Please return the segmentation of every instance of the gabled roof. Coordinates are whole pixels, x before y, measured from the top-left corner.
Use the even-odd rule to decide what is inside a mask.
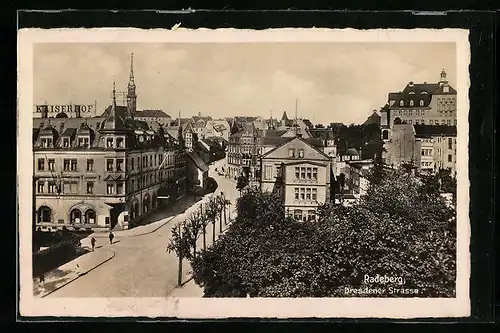
[[[135,113],[135,116],[138,117],[152,117],[159,118],[163,117],[166,118],[170,118],[170,116],[161,110],[150,110],[146,109],[146,110],[139,111]]]
[[[319,153],[321,155],[329,160],[330,158],[329,156],[325,154],[322,150],[318,149],[317,146],[314,145],[314,141],[311,141],[311,139],[305,139],[298,137],[294,137],[278,145],[269,151],[265,153],[262,157],[263,158],[269,155],[280,148],[296,140],[299,140],[303,142]],[[308,159],[303,159],[306,160]]]
[[[124,106],[116,106],[115,111],[115,115],[120,117],[123,118],[127,118],[128,111],[128,107]],[[112,105],[109,105],[105,110],[101,116],[101,117],[108,118],[111,113]],[[134,115],[136,114],[131,114]]]
[[[209,169],[206,163],[202,160],[200,156],[193,152],[189,152],[189,151],[185,153],[188,157],[190,159],[193,161],[194,165],[203,172],[207,172]]]
[[[294,139],[293,137],[269,137],[265,136],[267,137],[262,137],[260,140],[260,144],[264,146],[276,146],[281,145],[286,142],[290,141]]]
[[[288,131],[286,130],[266,130],[264,133],[265,137],[280,137]]]

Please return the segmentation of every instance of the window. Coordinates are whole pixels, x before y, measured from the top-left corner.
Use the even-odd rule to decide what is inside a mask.
[[[288,156],[292,158],[295,157],[295,149],[289,149],[289,153]]]
[[[39,158],[38,160],[37,167],[38,171],[43,171],[45,168],[45,160],[43,158]]]
[[[425,149],[422,149],[421,154],[423,156],[425,156]]]
[[[94,193],[94,183],[92,181],[88,181],[87,184],[87,194],[91,194]]]
[[[314,188],[312,190],[312,200],[315,201],[317,200],[317,190],[318,189]]]
[[[295,200],[298,200],[299,198],[299,188],[295,188],[294,191],[295,189]]]
[[[314,210],[309,210],[308,213],[308,221],[315,221],[316,219],[316,215]]]
[[[424,101],[422,100],[421,99],[419,105],[422,106],[424,106]]]
[[[152,162],[152,157],[150,154],[149,159],[149,165],[152,166],[153,165]]]
[[[117,138],[116,141],[116,145],[118,148],[122,148],[123,146],[123,138]]]
[[[404,106],[404,102],[402,99],[400,102],[400,106]]]
[[[449,118],[446,122],[447,125],[450,126],[451,126],[451,121]]]
[[[113,138],[107,138],[106,143],[106,147],[109,148],[113,147]]]
[[[38,193],[44,193],[44,188],[45,182],[38,182]]]
[[[68,148],[69,146],[70,141],[69,138],[63,138],[63,146],[64,148]]]
[[[294,219],[298,221],[301,221],[302,219],[302,210],[294,210]]]
[[[303,149],[299,149],[298,153],[298,157],[301,158],[305,157],[304,156],[304,150]]]
[[[71,182],[70,183],[70,193],[75,194],[77,194],[79,192],[78,189],[78,183],[77,181],[73,181]]]
[[[70,170],[73,171],[77,171],[77,160],[75,159],[71,159],[70,162]]]
[[[268,165],[266,165],[265,168],[265,173],[264,175],[266,180],[272,179],[272,166]]]
[[[114,192],[114,185],[112,183],[108,183],[107,186],[107,194],[113,194]]]
[[[300,177],[300,169],[299,167],[295,167],[295,175],[296,179],[299,179]]]
[[[312,170],[312,175],[314,180],[317,180],[318,178],[318,169],[317,167],[313,167]]]
[[[157,163],[157,155],[155,155],[154,158],[154,164],[156,167]]]
[[[307,167],[306,171],[307,179],[309,179],[309,181],[312,177],[312,172],[310,167]]]
[[[93,171],[94,161],[93,159],[87,159],[87,171]]]
[[[301,200],[305,200],[305,188],[300,188],[300,198]]]
[[[116,170],[119,171],[123,171],[123,159],[117,159],[116,164]]]
[[[306,175],[306,168],[304,167],[302,167],[300,168],[301,172],[301,179],[305,179]]]
[[[78,140],[78,145],[79,147],[83,147],[84,146],[84,142],[83,138],[80,137]]]
[[[110,218],[111,217],[107,216],[105,218],[105,224],[108,225],[110,224]]]
[[[454,126],[458,125],[457,124],[457,120],[455,118],[454,122]]]
[[[117,183],[117,194],[123,194],[123,188],[124,190],[123,183],[119,182],[121,183]]]
[[[106,171],[113,171],[113,166],[114,162],[113,159],[107,159],[106,162]]]
[[[275,177],[280,177],[281,175],[281,166],[279,165],[275,165],[275,171],[276,169]]]
[[[52,181],[48,183],[48,193],[55,193],[56,191],[56,183]]]
[[[448,162],[452,162],[452,155],[450,154],[448,154]]]
[[[452,143],[452,138],[448,138],[448,149],[452,149],[452,145],[453,141]]]
[[[308,188],[306,190],[306,200],[311,200],[311,190],[312,189]]]
[[[130,166],[131,164],[131,170],[134,170],[134,160],[132,157],[131,159],[130,162],[131,160]]]
[[[63,162],[63,170],[65,171],[69,171],[70,169],[70,160],[68,159],[64,159]]]

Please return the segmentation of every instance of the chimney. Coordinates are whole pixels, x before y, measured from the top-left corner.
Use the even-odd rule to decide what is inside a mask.
[[[201,117],[201,112],[198,112],[198,116]]]

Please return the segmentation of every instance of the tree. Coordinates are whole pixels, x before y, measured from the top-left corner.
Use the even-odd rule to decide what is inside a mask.
[[[213,239],[213,243],[215,243],[216,235],[216,219],[218,215],[219,211],[219,205],[216,197],[210,197],[210,198],[205,207],[205,214],[207,218],[212,224]]]
[[[182,263],[183,259],[189,257],[189,244],[186,237],[184,237],[183,233],[185,221],[181,221],[183,222],[178,222],[172,230],[172,234],[168,245],[167,246],[167,250],[169,253],[173,252],[177,255],[178,259],[178,286],[182,286],[182,268],[183,270]]]
[[[241,191],[247,186],[249,185],[249,178],[242,174],[237,179],[236,189],[240,192],[240,196],[241,195]]]
[[[190,216],[183,225],[183,236],[185,240],[189,246],[190,251],[185,252],[184,257],[189,260],[195,259],[197,252],[197,241],[204,227],[204,217],[200,211],[194,211]]]
[[[348,207],[326,203],[318,209],[318,222],[296,222],[283,214],[281,198],[275,194],[251,189],[237,200],[238,215],[231,228],[204,254],[192,260],[194,281],[204,288],[205,296],[214,297],[242,297],[248,294],[259,297],[320,297],[345,296],[344,287],[364,287],[364,274],[395,276],[405,278],[405,289],[419,289],[419,294],[410,297],[455,297],[456,245],[456,224],[454,210],[447,207],[440,195],[423,193],[420,189],[422,182],[406,172],[388,172],[378,184],[371,186],[367,194],[358,204]],[[405,294],[385,294],[386,297],[409,297]],[[392,287],[401,288],[401,285],[386,285]]]

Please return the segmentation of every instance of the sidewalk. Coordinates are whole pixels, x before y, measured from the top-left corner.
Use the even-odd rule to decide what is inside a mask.
[[[204,292],[203,287],[201,287],[195,283],[194,279],[192,279],[192,272],[191,267],[189,264],[188,274],[184,281],[183,285],[174,289],[167,297],[196,297],[200,298],[204,296]],[[231,226],[231,221],[223,227],[222,233],[219,232],[219,222],[218,220],[216,231],[216,240],[220,235],[225,233]],[[212,228],[210,224],[207,230],[207,248],[212,245]],[[231,208],[231,220],[235,219],[237,210],[234,206],[230,206]],[[201,234],[198,240],[198,249],[203,249],[202,242],[203,236]]]
[[[39,278],[35,278],[33,281],[33,290],[34,296],[44,297],[59,289],[82,276],[101,265],[110,260],[115,256],[115,252],[108,248],[104,248],[100,249],[96,249],[94,252],[90,252],[79,257],[45,274],[45,283],[39,283]]]
[[[164,210],[153,212],[150,216],[146,217],[146,220],[153,220],[158,219],[158,220],[126,230],[119,230],[113,231],[115,238],[119,237],[121,238],[138,236],[153,233],[179,215],[188,210],[193,206],[193,198],[190,196],[185,196],[173,205]],[[82,240],[82,245],[87,245],[86,242],[90,242],[90,238],[108,238],[109,232],[97,231],[88,236],[86,239]],[[207,194],[202,199],[197,201],[194,205],[198,205],[200,201],[202,201],[211,194]],[[163,215],[166,217],[159,217]]]

